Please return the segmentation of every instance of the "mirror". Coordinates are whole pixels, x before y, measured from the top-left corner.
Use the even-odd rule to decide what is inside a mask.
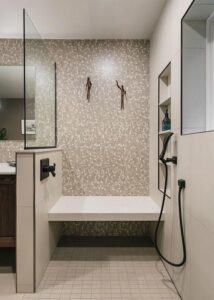
[[[0,66],[0,140],[24,140],[24,108],[23,85],[23,66]],[[30,108],[31,113],[29,121],[25,121],[29,124],[29,129],[27,133],[32,137],[35,133],[35,127],[33,131],[33,125],[35,122],[34,109],[35,87],[35,72],[33,68],[28,68],[28,71],[30,79],[31,91],[30,100],[28,104]]]
[[[214,0],[194,0],[182,19],[182,90],[182,115],[181,134],[189,134],[210,131],[214,130]]]

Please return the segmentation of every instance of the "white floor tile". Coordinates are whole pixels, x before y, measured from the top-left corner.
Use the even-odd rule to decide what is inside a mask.
[[[27,294],[23,295],[15,294],[15,278],[13,274],[0,274],[0,300],[42,300],[55,300],[91,300],[152,300],[178,300],[180,299],[161,261],[159,261],[153,249],[131,248],[57,248],[52,259],[49,264],[36,294]]]

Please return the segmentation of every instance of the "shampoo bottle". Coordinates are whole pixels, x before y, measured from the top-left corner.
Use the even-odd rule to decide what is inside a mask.
[[[165,116],[162,122],[162,131],[170,130],[171,128],[171,121],[168,114],[168,108],[165,113]]]

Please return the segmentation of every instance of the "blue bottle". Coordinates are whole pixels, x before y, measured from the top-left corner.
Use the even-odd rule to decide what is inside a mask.
[[[171,121],[168,114],[168,108],[165,113],[165,116],[162,122],[162,131],[170,130],[171,128]]]

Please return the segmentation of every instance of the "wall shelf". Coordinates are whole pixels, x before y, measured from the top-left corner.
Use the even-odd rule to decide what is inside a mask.
[[[170,106],[171,101],[171,97],[168,97],[168,98],[164,100],[159,103],[159,107],[164,108],[168,106],[169,104]]]
[[[157,162],[161,165],[164,165],[162,161]],[[169,169],[171,166],[171,164],[168,164]]]
[[[171,67],[171,63],[170,62],[164,70],[163,70],[159,76],[158,81],[158,89],[159,87],[158,94],[158,155],[161,153],[163,145],[164,138],[170,133],[172,132],[172,129],[163,131],[162,128],[162,122],[164,118],[166,110],[168,111],[169,117],[171,120]],[[163,193],[164,192],[165,176],[165,169],[164,165],[160,160],[158,163],[158,187],[159,191]],[[170,199],[171,195],[171,169],[172,169],[170,164],[168,164],[168,179],[167,192],[166,194]],[[166,157],[171,157],[171,142],[169,142]]]
[[[171,130],[167,130],[163,131],[159,131],[159,133],[157,134],[162,135],[166,135],[172,132]]]

